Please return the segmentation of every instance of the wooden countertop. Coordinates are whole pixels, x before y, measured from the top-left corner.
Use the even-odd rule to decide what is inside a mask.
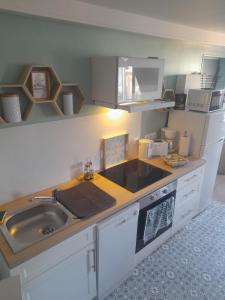
[[[136,201],[140,198],[153,191],[200,167],[206,162],[201,159],[189,159],[189,162],[185,166],[177,168],[172,168],[168,166],[159,158],[152,158],[154,159],[144,161],[173,173],[172,174],[135,193],[130,192],[96,173],[95,178],[91,181],[97,186],[112,196],[116,199],[116,204],[112,207],[85,220],[82,220],[63,229],[43,240],[15,254],[12,251],[10,247],[0,231],[0,250],[9,268],[15,267],[45,250],[55,245],[78,232],[106,218],[125,207]],[[31,197],[43,195],[48,195],[50,196],[55,188],[66,189],[80,182],[76,179],[72,180],[27,196],[4,204],[0,206],[0,210],[12,210],[16,209],[27,202]]]

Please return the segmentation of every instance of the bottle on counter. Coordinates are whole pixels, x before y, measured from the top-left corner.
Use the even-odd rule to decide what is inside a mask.
[[[91,161],[87,161],[84,166],[84,179],[86,180],[90,180],[94,178],[94,171],[92,167],[92,163]]]

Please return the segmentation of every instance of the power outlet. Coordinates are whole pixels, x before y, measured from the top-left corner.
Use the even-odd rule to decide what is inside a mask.
[[[145,135],[145,138],[148,139],[153,140],[157,139],[157,133],[155,132],[151,132],[153,133],[149,133]]]

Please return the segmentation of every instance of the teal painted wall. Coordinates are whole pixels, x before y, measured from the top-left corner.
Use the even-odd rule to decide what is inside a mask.
[[[95,55],[121,55],[141,57],[156,56],[165,59],[165,84],[167,88],[173,87],[175,82],[176,74],[186,73],[200,70],[201,61],[201,57],[204,52],[210,55],[225,56],[225,49],[221,47],[203,46],[198,44],[154,37],[95,27],[36,18],[28,16],[24,16],[0,13],[0,35],[1,39],[0,54],[0,82],[5,83],[16,82],[24,64],[49,64],[53,65],[58,74],[63,81],[68,81],[77,82],[80,86],[86,98],[86,103],[78,117],[94,113],[101,113],[102,109],[91,105],[90,92],[90,84],[89,57]],[[156,130],[165,125],[167,118],[167,113],[159,113],[151,111],[143,113],[142,130],[143,134],[153,130]],[[35,106],[29,119],[28,123],[49,121],[57,119],[48,107],[40,106]]]

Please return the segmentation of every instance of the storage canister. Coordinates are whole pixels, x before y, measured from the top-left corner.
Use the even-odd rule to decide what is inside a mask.
[[[73,93],[71,92],[65,92],[63,95],[63,108],[64,114],[70,116],[68,115],[72,115],[74,114],[73,101]]]
[[[14,123],[23,121],[22,120],[21,115],[20,103],[18,94],[4,94],[1,96],[2,100],[2,105],[4,118],[6,122]]]

